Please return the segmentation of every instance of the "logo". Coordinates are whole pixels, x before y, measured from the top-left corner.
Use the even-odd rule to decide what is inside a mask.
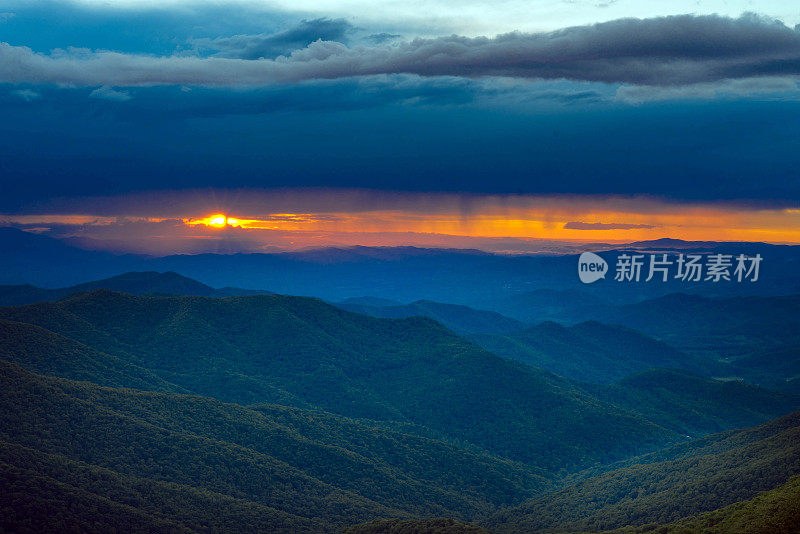
[[[592,283],[602,278],[604,278],[608,270],[608,264],[603,258],[596,254],[591,252],[585,252],[580,255],[578,263],[578,272],[581,282],[587,284]]]
[[[760,273],[760,267],[763,257],[759,254],[751,255],[741,254],[737,255],[717,253],[711,254],[688,254],[682,253],[672,254],[662,253],[649,255],[624,252],[617,256],[616,261],[614,280],[618,282],[643,282],[659,281],[664,283],[672,281],[685,282],[733,282],[740,283],[744,281],[758,282]],[[605,277],[609,269],[606,261],[596,253],[584,252],[579,257],[578,272],[581,282],[589,284]]]

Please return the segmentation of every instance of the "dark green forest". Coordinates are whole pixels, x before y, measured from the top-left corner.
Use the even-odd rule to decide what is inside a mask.
[[[428,316],[375,317],[349,311],[317,299],[268,294],[227,297],[171,294],[193,285],[172,277],[156,292],[139,277],[121,278],[142,290],[126,293],[94,289],[0,310],[0,530],[17,532],[335,532],[366,533],[594,532],[657,533],[700,532],[792,532],[800,527],[798,476],[800,467],[800,399],[790,391],[767,388],[792,366],[776,357],[772,366],[751,363],[768,353],[754,350],[734,361],[724,361],[695,346],[670,344],[666,334],[657,339],[629,328],[592,322],[567,327],[552,323],[521,327],[498,316],[417,302],[415,311],[452,314],[449,319],[474,330],[485,317],[487,333],[462,337]],[[750,367],[764,380],[747,380],[756,373],[720,378],[717,372]],[[782,335],[785,359],[791,358],[792,333]]]

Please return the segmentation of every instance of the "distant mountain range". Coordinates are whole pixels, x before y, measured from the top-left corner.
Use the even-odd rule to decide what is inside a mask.
[[[599,310],[604,310],[613,304],[600,296],[582,289],[569,288],[571,289],[539,289],[498,296],[476,303],[476,307],[493,311],[529,324],[533,324],[548,321],[556,321],[562,323],[575,323],[584,321],[597,315]]]
[[[800,295],[761,297],[708,298],[697,295],[674,294],[632,304],[606,307],[589,316],[597,319],[626,326],[658,339],[686,353],[716,360],[727,365],[709,373],[719,376],[731,376],[744,378],[752,382],[774,388],[790,390],[797,387],[796,379],[800,377]]]
[[[103,289],[123,292],[136,295],[191,295],[215,297],[242,295],[269,294],[267,290],[251,290],[229,287],[216,289],[171,271],[162,273],[150,271],[148,272],[131,272],[105,279],[57,289],[46,289],[28,285],[0,285],[0,305],[5,306],[20,305],[43,301],[54,301],[75,293]]]
[[[683,369],[708,377],[742,378],[754,383],[792,393],[800,392],[800,296],[714,298],[683,294],[673,294],[632,304],[589,306],[589,302],[600,302],[596,297],[577,291],[539,290],[511,297],[518,311],[527,310],[527,317],[561,315],[584,321],[567,327],[549,320],[532,326],[495,312],[433,301],[419,301],[409,304],[371,297],[353,298],[333,304],[342,309],[383,318],[429,317],[493,353],[572,379],[591,382],[610,382],[653,368]],[[133,272],[61,289],[47,289],[30,286],[0,286],[0,305],[16,305],[59,300],[78,293],[100,289],[114,290],[137,295],[165,296],[188,295],[216,297],[271,294],[267,291],[230,288],[216,289],[173,272]],[[553,311],[558,301],[563,304],[560,312]],[[603,324],[599,320],[626,326]]]
[[[336,304],[343,308],[378,317],[407,317],[417,315],[432,318],[491,352],[573,379],[592,382],[610,382],[655,367],[687,370],[709,377],[742,378],[750,382],[794,393],[800,392],[800,296],[750,297],[705,297],[698,295],[674,294],[624,305],[599,304],[597,297],[576,291],[537,290],[507,299],[513,306],[495,306],[528,320],[540,317],[569,317],[567,327],[549,320],[528,327],[509,317],[463,306],[425,301],[404,305],[367,298]]]
[[[606,325],[593,320],[567,327],[551,322],[546,322],[507,334],[479,334],[468,337],[487,350],[504,357],[521,361],[532,366],[546,369],[556,374],[578,380],[593,382],[609,382],[652,368],[684,369],[708,375],[724,373],[725,367],[710,358],[683,353],[668,345],[626,327]]]
[[[68,246],[61,241],[11,228],[0,228],[0,247],[5,257],[0,283],[55,288],[70,286],[131,271],[175,271],[213,287],[246,287],[296,295],[312,296],[338,302],[352,297],[368,296],[408,303],[424,299],[492,310],[527,323],[559,318],[551,315],[529,317],[510,312],[508,306],[514,307],[513,297],[533,291],[579,291],[611,304],[629,303],[677,292],[717,296],[752,295],[782,295],[800,293],[800,275],[796,268],[800,247],[754,243],[716,243],[663,240],[622,245],[593,247],[613,266],[618,255],[633,250],[643,253],[692,251],[705,254],[711,252],[761,254],[764,259],[759,283],[689,283],[672,280],[666,283],[621,283],[605,280],[588,286],[580,283],[577,276],[577,254],[503,256],[474,250],[428,249],[409,247],[370,247],[332,248],[298,252],[251,254],[207,254],[154,257],[83,250]]]

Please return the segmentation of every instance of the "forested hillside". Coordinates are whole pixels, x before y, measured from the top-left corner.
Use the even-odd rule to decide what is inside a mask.
[[[679,348],[720,357],[737,358],[768,349],[772,350],[800,346],[800,296],[759,296],[724,298],[710,298],[697,295],[673,294],[638,303],[621,306],[602,312],[604,321],[621,324],[659,338]]]
[[[185,389],[166,381],[147,369],[131,363],[122,358],[101,352],[79,342],[31,324],[0,320],[0,360],[15,363],[29,370],[45,375],[87,381],[108,386],[167,392],[186,392]]]
[[[675,434],[634,413],[601,402],[569,382],[548,373],[495,356],[465,341],[429,318],[379,319],[344,311],[315,299],[270,295],[218,299],[195,297],[158,298],[99,291],[77,295],[58,302],[0,309],[0,318],[35,324],[137,365],[191,392],[237,403],[275,402],[303,407],[317,407],[347,416],[402,421],[429,427],[453,439],[464,440],[500,455],[552,471],[577,468],[599,461],[609,461],[655,448],[677,438]]]
[[[800,411],[751,429],[722,433],[642,457],[625,461],[627,466],[589,477],[558,491],[537,497],[522,506],[502,511],[485,523],[495,532],[581,532],[606,530],[631,525],[664,524],[753,498],[760,492],[778,487],[800,472]]]
[[[583,388],[604,401],[635,411],[660,425],[691,437],[697,437],[730,429],[752,426],[789,412],[800,406],[800,396],[770,390],[737,380],[724,380],[707,378],[687,371],[668,369],[655,369],[631,376],[612,384],[583,384]]]
[[[461,522],[451,519],[417,519],[411,520],[390,519],[386,520],[377,520],[347,528],[342,533],[347,534],[491,534],[488,530],[476,525]]]
[[[558,375],[590,382],[608,382],[653,368],[668,368],[685,369],[703,373],[718,371],[724,368],[712,359],[687,354],[629,328],[590,321],[568,327],[552,322],[546,322],[512,333],[490,335],[486,334],[469,336],[472,340],[487,350],[504,357],[521,361],[532,366],[546,369]]]
[[[417,316],[424,316],[434,319],[455,332],[463,335],[481,333],[502,333],[516,331],[525,327],[526,324],[495,312],[475,309],[465,306],[422,300],[404,305],[395,304],[385,305],[379,305],[350,300],[335,304],[340,308],[377,317],[392,318],[403,318]]]
[[[657,533],[662,534],[680,534],[690,532],[701,532],[709,534],[792,534],[800,531],[800,476],[794,476],[786,483],[772,490],[763,492],[752,499],[732,504],[723,508],[694,517],[678,521],[665,526],[649,526],[638,528],[627,528],[620,532],[635,532],[639,534]]]
[[[69,529],[93,532],[125,529],[147,532],[336,532],[343,528],[366,533],[577,531],[662,528],[675,530],[709,521],[748,522],[760,505],[777,506],[794,495],[790,486],[758,501],[758,492],[773,490],[800,472],[800,411],[748,430],[733,430],[680,443],[708,433],[760,423],[798,408],[799,398],[735,380],[719,380],[684,370],[652,367],[707,365],[706,356],[691,356],[630,329],[591,322],[568,327],[551,323],[491,339],[520,337],[542,362],[591,373],[595,383],[578,381],[492,354],[429,318],[387,319],[350,312],[311,298],[265,295],[220,298],[193,296],[141,296],[100,290],[73,294],[61,300],[0,309],[0,475],[3,485],[0,526],[27,533]]]
[[[2,363],[0,381],[4,393],[0,401],[0,439],[7,444],[6,463],[10,472],[26,469],[68,485],[78,492],[99,493],[91,484],[91,471],[101,467],[110,484],[123,493],[131,478],[148,486],[160,481],[183,485],[216,500],[224,495],[256,506],[262,512],[268,507],[279,520],[294,515],[312,522],[343,525],[371,518],[404,515],[454,515],[469,519],[539,491],[547,481],[530,467],[435,440],[402,433],[337,416],[277,406],[266,406],[253,409],[200,397],[110,388],[32,374],[12,364]],[[88,480],[70,475],[73,463],[78,461]]]

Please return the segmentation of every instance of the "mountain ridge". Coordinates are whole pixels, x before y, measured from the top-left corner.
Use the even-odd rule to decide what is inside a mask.
[[[82,283],[67,287],[52,289],[41,288],[29,285],[0,285],[0,306],[10,306],[30,304],[37,302],[60,300],[73,294],[101,289],[123,292],[136,295],[187,295],[219,297],[260,294],[270,294],[267,290],[252,290],[230,287],[217,289],[172,271],[161,272],[153,271],[132,271],[105,279]]]
[[[169,382],[199,394],[245,404],[299,399],[311,406],[353,417],[406,421],[433,428],[515,460],[529,462],[549,470],[610,459],[669,442],[676,435],[632,413],[601,403],[564,379],[493,355],[466,341],[429,318],[379,319],[341,310],[316,299],[271,295],[221,298],[189,297],[143,297],[100,290],[71,296],[59,302],[0,309],[0,318],[35,324],[150,370]]]
[[[155,257],[77,249],[47,236],[35,235],[13,228],[4,228],[0,235],[0,248],[7,251],[1,282],[8,284],[31,284],[43,287],[63,287],[131,271],[174,271],[215,287],[251,287],[289,294],[314,296],[333,301],[364,295],[408,302],[424,299],[484,308],[480,304],[537,289],[564,290],[572,289],[596,295],[606,300],[630,302],[686,289],[686,284],[598,284],[588,287],[580,283],[575,272],[578,249],[563,255],[501,255],[472,250],[404,247],[375,247],[270,253],[178,255]],[[714,246],[721,251],[760,253],[769,260],[769,269],[763,268],[760,284],[693,284],[690,292],[709,294],[786,294],[800,292],[800,277],[794,267],[800,249],[795,246],[755,243],[743,245],[718,243]],[[623,243],[600,252],[612,264]],[[520,319],[505,310],[487,306],[495,311]],[[528,323],[554,317],[537,317]],[[61,269],[52,269],[53,263],[61,265]]]

